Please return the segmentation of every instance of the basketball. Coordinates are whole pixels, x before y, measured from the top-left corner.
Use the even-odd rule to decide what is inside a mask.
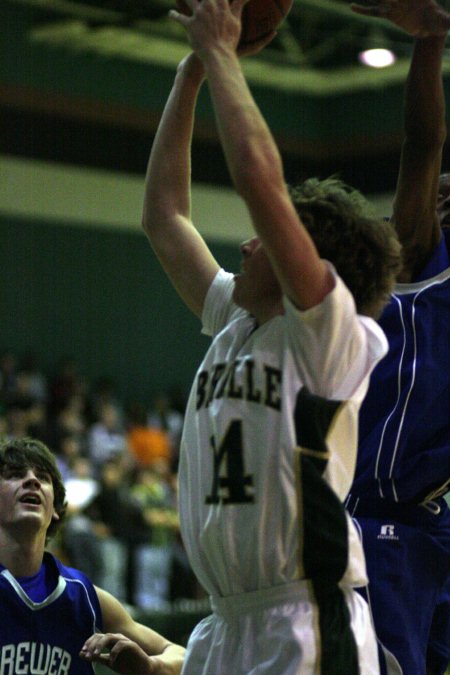
[[[242,29],[239,47],[250,45],[262,39],[278,28],[291,9],[294,0],[251,0],[244,6],[242,16]],[[187,15],[191,14],[190,10],[183,0],[176,0],[177,11]]]
[[[265,37],[278,28],[291,9],[294,0],[251,0],[244,6],[242,16],[242,31],[239,46],[250,45]]]

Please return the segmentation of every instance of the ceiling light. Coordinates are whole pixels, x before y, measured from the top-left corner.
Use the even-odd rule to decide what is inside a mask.
[[[375,68],[383,68],[392,65],[396,60],[396,56],[391,50],[383,48],[375,48],[373,49],[369,49],[362,51],[358,54],[358,60],[365,65]]]

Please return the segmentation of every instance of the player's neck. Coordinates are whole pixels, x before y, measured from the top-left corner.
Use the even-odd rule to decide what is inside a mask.
[[[244,307],[255,319],[258,325],[258,326],[262,325],[277,316],[284,314],[284,308],[281,298],[279,301],[270,303],[266,302],[252,303],[245,307]]]
[[[32,576],[38,572],[42,563],[45,545],[45,539],[39,538],[17,538],[13,536],[5,536],[5,532],[0,532],[0,563],[9,570],[14,577],[21,577]]]

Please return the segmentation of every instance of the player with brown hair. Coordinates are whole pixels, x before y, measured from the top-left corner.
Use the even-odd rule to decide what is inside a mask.
[[[4,675],[22,672],[58,673],[62,675],[86,675],[94,672],[92,662],[100,662],[119,673],[138,673],[142,675],[177,675],[181,669],[185,649],[174,644],[146,626],[135,622],[126,609],[109,593],[94,586],[82,572],[68,567],[45,549],[46,544],[62,524],[66,508],[64,485],[53,455],[43,443],[34,439],[5,439],[0,445],[0,670]]]
[[[367,582],[359,538],[342,504],[352,480],[356,454],[357,414],[372,368],[385,353],[385,338],[369,314],[378,314],[400,266],[400,247],[392,226],[368,215],[367,205],[357,193],[338,181],[309,182],[291,198],[284,179],[280,154],[245,81],[237,53],[243,0],[187,0],[193,16],[171,15],[185,27],[194,52],[181,62],[152,148],[147,173],[143,225],[155,253],[183,300],[202,321],[203,329],[213,340],[198,370],[187,405],[179,468],[179,511],[183,538],[193,570],[211,597],[213,613],[195,628],[189,641],[183,675],[267,673],[289,675],[378,673],[376,643],[367,607],[353,587]],[[220,268],[190,217],[190,151],[195,103],[206,74],[220,135],[234,186],[248,207],[256,235],[241,244],[241,272],[233,275]],[[319,254],[323,242],[314,243],[321,226],[337,237],[326,262]],[[348,289],[333,261],[343,269],[355,264],[366,277],[348,275]],[[349,236],[355,254],[348,265],[342,252],[349,254]],[[338,233],[347,226],[348,237],[339,238]]]

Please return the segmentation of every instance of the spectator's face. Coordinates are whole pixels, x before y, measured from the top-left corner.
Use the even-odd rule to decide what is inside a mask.
[[[102,475],[103,483],[109,487],[116,486],[120,484],[122,479],[122,475],[121,468],[116,464],[111,462],[104,465],[102,469]]]
[[[113,406],[105,405],[102,411],[102,422],[108,429],[113,430],[117,427],[118,419],[115,408]]]
[[[61,443],[61,454],[67,459],[76,458],[80,453],[80,445],[78,441],[75,437],[70,437],[70,436],[63,439]]]

